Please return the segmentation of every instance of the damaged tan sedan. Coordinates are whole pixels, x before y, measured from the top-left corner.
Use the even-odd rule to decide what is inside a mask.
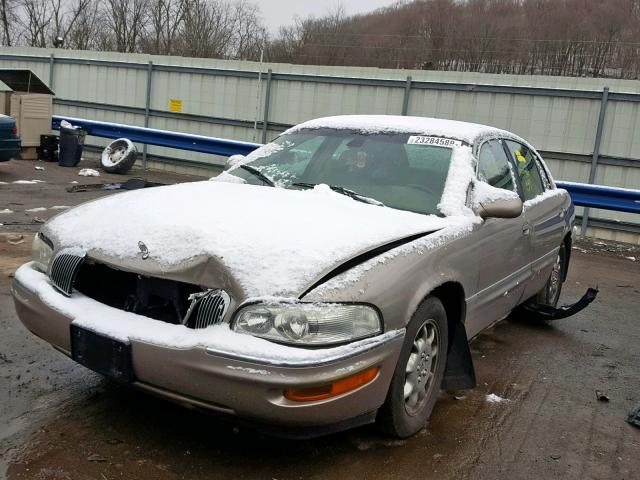
[[[277,435],[298,436],[320,435],[375,421],[392,436],[408,437],[424,427],[441,389],[473,388],[476,384],[468,340],[518,307],[542,318],[564,317],[586,306],[593,294],[570,307],[555,308],[569,263],[574,208],[566,191],[556,188],[544,161],[528,143],[507,131],[468,123],[422,118],[383,116],[346,116],[314,120],[293,128],[245,158],[231,157],[229,169],[211,181],[143,189],[95,200],[61,214],[44,225],[34,241],[33,260],[17,270],[12,290],[18,315],[27,328],[76,361],[111,378],[183,404],[224,414]]]

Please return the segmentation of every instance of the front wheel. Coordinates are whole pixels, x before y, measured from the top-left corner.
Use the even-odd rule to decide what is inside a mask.
[[[388,434],[403,438],[413,435],[424,427],[437,401],[444,373],[448,346],[448,333],[446,312],[440,300],[435,297],[428,297],[420,305],[407,326],[404,345],[400,354],[385,403],[379,412],[377,421],[380,427]]]
[[[536,304],[556,307],[561,293],[566,259],[566,253],[565,246],[563,243],[560,247],[557,255],[549,278],[542,289],[539,291],[534,300]]]

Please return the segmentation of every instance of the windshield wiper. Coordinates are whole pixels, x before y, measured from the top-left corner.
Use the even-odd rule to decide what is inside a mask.
[[[331,190],[349,197],[355,200],[360,202],[378,206],[385,206],[383,203],[377,200],[360,194],[354,191],[341,186],[335,185],[327,185]],[[290,185],[297,186],[307,188],[315,188],[318,184],[306,182],[295,182]]]
[[[245,164],[242,164],[237,167],[243,169],[251,173],[258,178],[268,185],[272,187],[275,187],[275,183],[258,169],[249,165]]]

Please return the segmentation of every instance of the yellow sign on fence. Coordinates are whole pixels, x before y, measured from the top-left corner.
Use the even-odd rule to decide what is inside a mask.
[[[181,113],[182,111],[182,100],[180,99],[169,99],[169,110],[170,112]]]

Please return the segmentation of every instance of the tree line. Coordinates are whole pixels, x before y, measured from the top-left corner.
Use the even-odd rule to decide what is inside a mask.
[[[49,46],[59,36],[65,48],[252,60],[306,64],[363,66],[479,72],[627,78],[638,79],[640,74],[640,0],[432,0],[400,1],[393,5],[367,14],[349,16],[341,6],[320,17],[299,18],[270,36],[262,19],[259,5],[248,0],[0,0],[1,41],[3,45]]]

